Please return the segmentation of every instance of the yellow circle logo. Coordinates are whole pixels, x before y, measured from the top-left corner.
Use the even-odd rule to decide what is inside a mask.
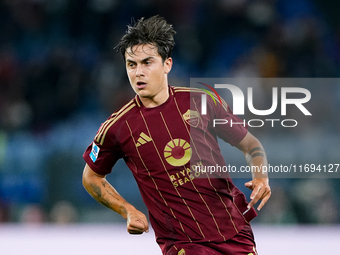
[[[190,160],[191,156],[191,151],[190,144],[186,141],[182,139],[175,139],[168,142],[164,149],[164,156],[166,160],[170,165],[175,166],[181,166],[186,164]]]

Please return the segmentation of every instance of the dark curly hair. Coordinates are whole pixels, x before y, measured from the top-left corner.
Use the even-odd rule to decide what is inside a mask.
[[[128,28],[125,34],[121,39],[119,43],[115,48],[122,53],[124,60],[125,58],[125,53],[128,48],[137,45],[149,44],[153,45],[157,47],[158,52],[164,61],[172,55],[172,51],[175,44],[174,38],[173,37],[176,32],[171,24],[168,24],[166,20],[158,15],[151,17],[147,19],[142,18],[140,19],[132,25],[128,25]]]

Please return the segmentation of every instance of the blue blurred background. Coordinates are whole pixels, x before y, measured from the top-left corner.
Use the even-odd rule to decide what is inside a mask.
[[[134,94],[127,80],[122,57],[113,49],[132,20],[159,14],[172,23],[177,31],[173,70],[170,74],[170,85],[190,86],[190,77],[247,77],[268,78],[279,77],[302,78],[338,78],[340,74],[340,19],[338,13],[340,3],[336,1],[306,0],[174,0],[170,1],[144,0],[1,0],[0,5],[0,223],[74,223],[123,222],[122,218],[94,201],[82,187],[81,176],[84,165],[82,155],[85,149],[91,142],[100,124],[115,110],[126,103]],[[272,179],[273,197],[254,222],[270,224],[338,224],[340,204],[339,179],[302,179]],[[264,144],[270,159],[277,163],[294,163],[300,154],[313,158],[326,148],[329,153],[322,163],[340,163],[339,140],[340,123],[339,118],[340,86],[326,86],[312,93],[318,94],[313,109],[313,120],[309,129],[301,131],[307,146],[298,146],[297,133],[277,128],[274,141],[263,131],[254,131]],[[108,179],[125,198],[141,210],[146,211],[130,172],[123,162],[119,161]],[[283,162],[276,150],[286,145]],[[243,180],[235,180],[239,185],[243,186]],[[320,122],[327,123],[318,128]]]

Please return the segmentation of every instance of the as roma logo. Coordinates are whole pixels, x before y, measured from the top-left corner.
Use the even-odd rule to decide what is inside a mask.
[[[175,166],[180,166],[184,165],[189,162],[192,153],[191,151],[190,144],[186,141],[182,139],[174,139],[170,141],[169,141],[165,147],[164,150],[164,156],[166,160],[170,165]]]
[[[190,125],[194,127],[197,127],[199,122],[199,113],[196,111],[195,111],[188,109],[186,113],[183,114],[183,117],[186,122]]]

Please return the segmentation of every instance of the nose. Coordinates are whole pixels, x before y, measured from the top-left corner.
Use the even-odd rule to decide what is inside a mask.
[[[136,77],[144,76],[142,65],[137,65],[136,70]]]

